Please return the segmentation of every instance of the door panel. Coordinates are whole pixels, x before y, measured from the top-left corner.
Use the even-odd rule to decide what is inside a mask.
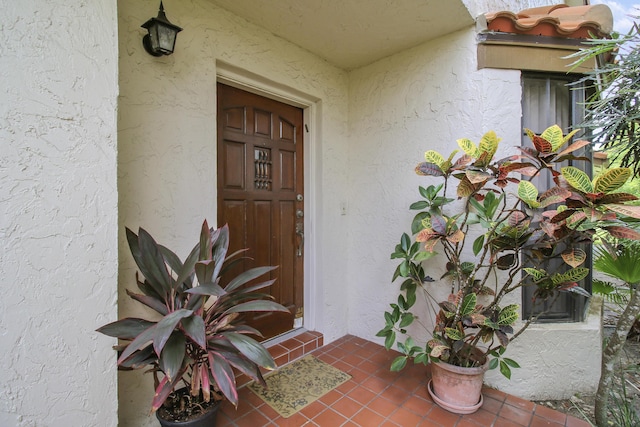
[[[298,246],[302,244],[303,220],[303,112],[298,108],[219,83],[217,87],[218,99],[218,225],[229,224],[231,241],[230,252],[249,247],[247,254],[251,258],[238,267],[236,274],[253,266],[276,265],[280,267],[271,276],[277,279],[269,291],[275,300],[289,308],[290,313],[276,313],[256,314],[248,322],[263,333],[266,338],[291,330],[296,313],[302,313],[303,292],[303,253]]]

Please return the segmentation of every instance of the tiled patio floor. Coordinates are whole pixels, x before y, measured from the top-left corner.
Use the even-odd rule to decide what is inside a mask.
[[[447,412],[433,403],[426,389],[427,380],[427,367],[413,365],[398,373],[389,372],[389,366],[396,353],[386,351],[383,347],[354,336],[346,336],[330,344],[314,349],[311,353],[320,359],[352,375],[352,379],[287,419],[283,418],[246,387],[240,390],[240,403],[237,410],[226,401],[218,415],[218,427],[240,426],[247,427],[274,426],[367,427],[385,426],[392,427],[430,426],[435,427],[542,427],[590,427],[587,422],[495,390],[488,389],[484,390],[484,403],[482,408],[474,414],[461,416]],[[307,338],[313,338],[312,333],[305,333]]]

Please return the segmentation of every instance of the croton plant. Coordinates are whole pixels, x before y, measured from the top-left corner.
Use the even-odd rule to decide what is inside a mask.
[[[412,238],[405,232],[391,257],[400,261],[391,280],[402,279],[398,299],[384,315],[385,327],[376,334],[384,338],[387,350],[396,343],[402,355],[393,361],[392,370],[401,370],[411,358],[416,363],[427,363],[434,359],[464,367],[481,366],[490,359],[490,368],[498,367],[505,376],[510,377],[512,367],[519,367],[516,361],[503,357],[507,344],[520,334],[536,317],[519,320],[520,305],[503,303],[506,296],[526,286],[534,287],[535,303],[555,298],[559,292],[572,292],[590,296],[579,284],[589,273],[585,243],[591,242],[597,233],[608,233],[616,237],[640,239],[640,234],[625,223],[625,217],[640,218],[640,206],[627,204],[637,200],[636,196],[618,191],[632,174],[628,168],[610,168],[592,181],[583,170],[567,164],[589,160],[576,154],[590,143],[584,140],[571,142],[577,130],[565,136],[559,126],[553,125],[539,135],[527,129],[532,147],[519,147],[518,154],[495,160],[500,140],[493,131],[487,132],[477,145],[469,139],[457,140],[462,153],[457,150],[446,158],[432,149],[425,153],[425,161],[417,165],[416,174],[441,181],[418,189],[422,198],[409,207],[418,211],[411,224]],[[437,301],[432,292],[439,282],[450,283],[451,291],[447,301]],[[531,180],[548,174],[554,185],[541,193]],[[442,257],[446,258],[446,272],[436,281],[426,274],[442,266]],[[414,334],[426,335],[415,328],[432,324],[424,346]],[[552,260],[559,260],[565,268],[548,268]],[[418,297],[426,299],[426,303],[416,304]]]
[[[127,290],[127,294],[136,301],[152,309],[156,315],[150,320],[128,317],[103,326],[98,331],[109,336],[118,338],[125,343],[114,347],[118,352],[117,365],[124,369],[149,368],[155,379],[155,395],[152,402],[152,412],[160,408],[172,392],[186,386],[195,402],[208,402],[222,394],[237,407],[238,399],[234,369],[265,385],[259,366],[273,370],[276,364],[266,349],[250,335],[261,336],[259,331],[242,323],[242,314],[247,312],[288,311],[285,307],[270,300],[270,296],[264,292],[275,280],[257,282],[256,279],[272,271],[276,267],[258,267],[247,270],[234,277],[227,277],[231,267],[242,258],[241,251],[228,255],[229,231],[227,225],[214,231],[204,220],[199,241],[183,263],[173,251],[158,244],[146,230],[140,228],[137,235],[127,228],[126,234],[131,253],[143,277],[135,276],[140,294]]]

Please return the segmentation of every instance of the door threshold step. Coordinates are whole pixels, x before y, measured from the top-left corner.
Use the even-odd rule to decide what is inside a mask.
[[[277,367],[281,367],[302,357],[323,346],[323,334],[319,332],[306,330],[301,327],[295,330],[264,342],[265,346],[275,361]],[[242,374],[236,376],[236,381],[237,387],[241,387],[251,382],[251,379]]]

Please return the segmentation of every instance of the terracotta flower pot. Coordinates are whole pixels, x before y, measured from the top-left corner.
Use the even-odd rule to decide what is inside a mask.
[[[483,400],[481,392],[483,384],[484,374],[488,369],[488,362],[480,367],[467,368],[455,366],[444,362],[430,363],[431,368],[432,378],[428,385],[428,391],[433,399],[439,406],[448,411],[459,414],[469,414],[475,412],[482,406]]]

